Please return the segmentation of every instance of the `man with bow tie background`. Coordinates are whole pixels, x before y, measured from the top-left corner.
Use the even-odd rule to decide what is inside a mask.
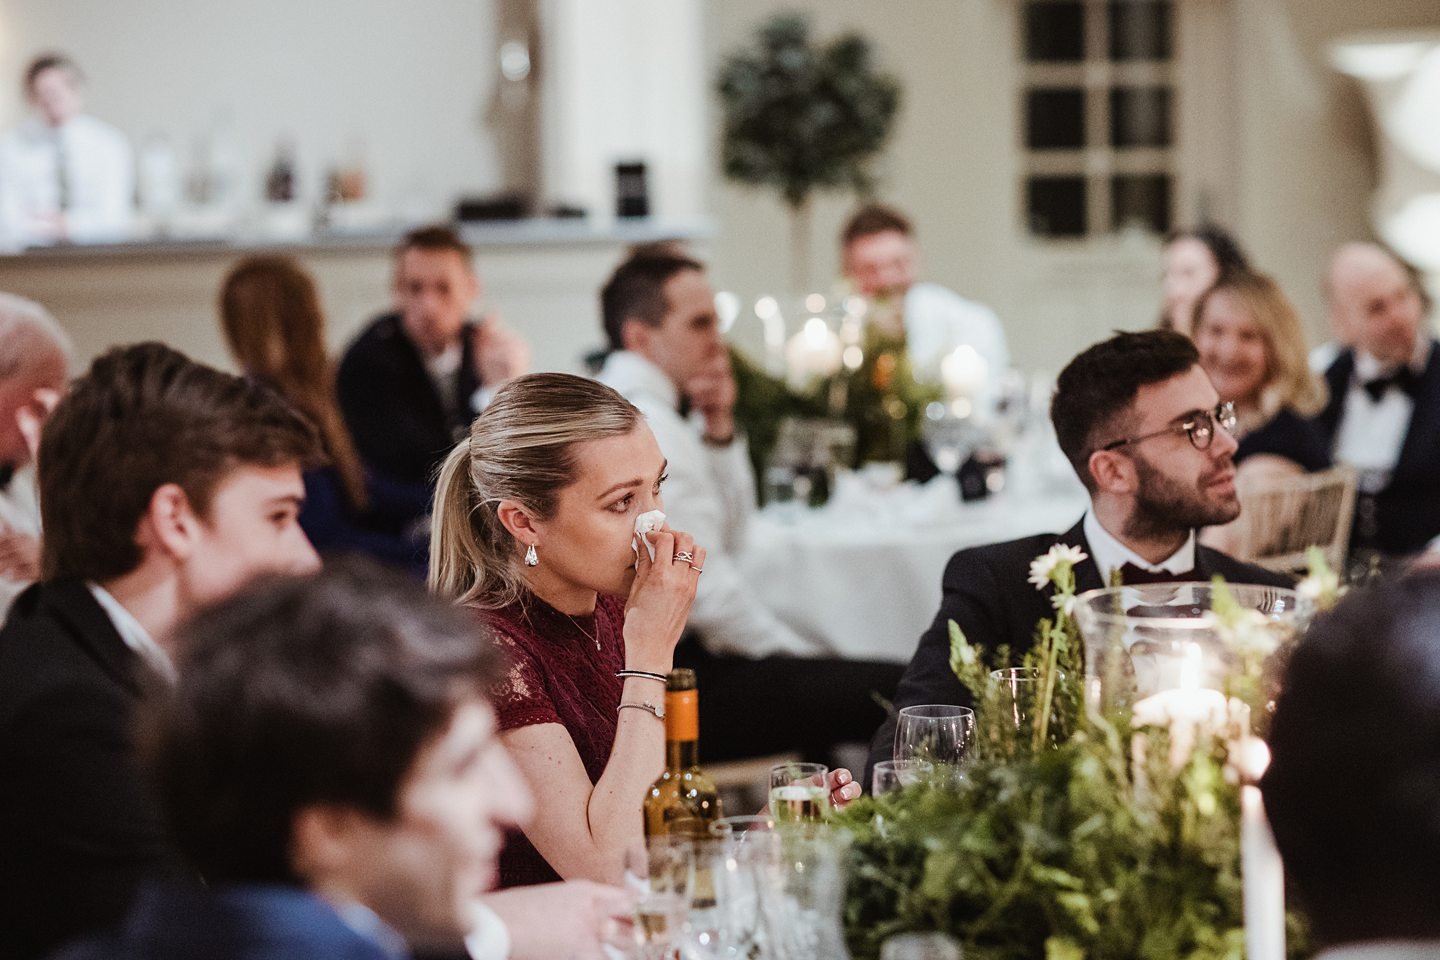
[[[1440,359],[1423,322],[1428,307],[1416,275],[1392,254],[1372,243],[1352,243],[1341,247],[1332,260],[1327,280],[1327,293],[1337,329],[1344,330],[1354,346],[1342,352],[1325,373],[1331,399],[1317,419],[1337,462],[1356,466],[1361,478],[1351,550],[1361,556],[1403,556],[1419,551],[1440,532]]]
[[[1052,614],[1049,596],[1026,581],[1030,562],[1057,544],[1078,547],[1086,557],[1074,567],[1078,592],[1101,588],[1117,577],[1125,583],[1205,581],[1218,574],[1230,582],[1289,585],[1290,578],[1235,559],[1196,543],[1196,529],[1236,520],[1241,510],[1235,487],[1233,409],[1220,401],[1189,338],[1169,330],[1119,334],[1082,352],[1060,373],[1050,409],[1059,444],[1090,495],[1091,504],[1081,521],[1063,535],[1045,534],[960,551],[950,559],[943,577],[941,606],[899,684],[894,708],[920,704],[970,704],[972,695],[950,671],[948,625],[953,619],[971,642],[992,651],[1005,644],[1016,659],[1029,648],[1037,621]],[[895,726],[893,715],[873,737],[868,766],[891,757]]]

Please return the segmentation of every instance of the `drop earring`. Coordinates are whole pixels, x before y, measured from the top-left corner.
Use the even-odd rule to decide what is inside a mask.
[[[524,558],[524,564],[528,567],[535,567],[539,565],[538,557],[535,545],[531,544],[527,548]]]

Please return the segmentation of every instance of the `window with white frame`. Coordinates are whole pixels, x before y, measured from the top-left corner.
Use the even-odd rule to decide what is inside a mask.
[[[1048,239],[1083,239],[1135,228],[1160,234],[1171,228],[1175,174],[1175,0],[1021,0],[1021,70],[1022,206],[1029,233]]]

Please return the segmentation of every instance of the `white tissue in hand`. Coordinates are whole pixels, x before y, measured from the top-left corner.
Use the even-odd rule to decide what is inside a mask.
[[[635,539],[632,539],[632,549],[635,553],[638,561],[638,548],[635,542],[636,538],[645,544],[652,562],[655,556],[655,549],[646,535],[662,527],[666,521],[666,516],[664,512],[657,510],[653,510],[640,514],[635,521]]]

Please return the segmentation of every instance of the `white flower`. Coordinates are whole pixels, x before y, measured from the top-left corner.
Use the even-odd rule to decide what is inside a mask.
[[[1058,611],[1063,613],[1068,617],[1073,617],[1077,599],[1074,594],[1066,593],[1058,593],[1051,597],[1052,606]]]
[[[1087,559],[1087,555],[1078,547],[1062,544],[1056,544],[1045,554],[1031,561],[1028,580],[1037,590],[1044,590],[1050,583],[1055,582],[1060,571],[1072,569],[1075,565]]]

